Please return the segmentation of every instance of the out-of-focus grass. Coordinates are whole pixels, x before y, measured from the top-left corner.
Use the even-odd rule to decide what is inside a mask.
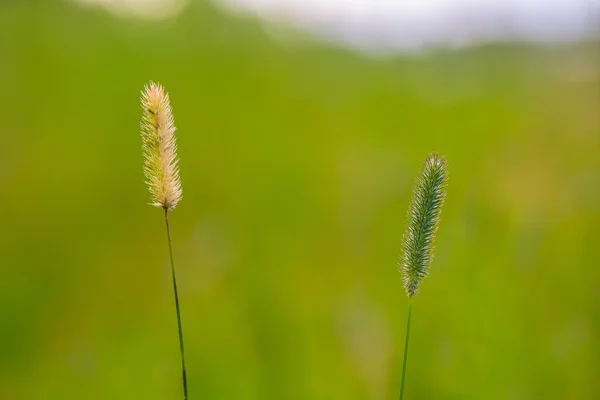
[[[1,399],[179,399],[177,335],[161,214],[149,206],[141,169],[139,92],[146,80],[159,80],[170,92],[177,125],[184,198],[172,218],[186,340],[191,399],[389,399],[398,396],[406,302],[396,264],[413,179],[426,153],[436,150],[448,156],[451,178],[431,273],[415,300],[407,399],[583,399],[600,397],[600,308],[600,252],[597,229],[600,222],[600,105],[597,43],[546,50],[515,44],[374,59],[314,43],[276,43],[266,36],[255,21],[228,17],[198,3],[172,21],[156,23],[116,19],[99,11],[55,0],[0,3],[0,110],[0,208],[3,212],[0,246],[0,389]]]

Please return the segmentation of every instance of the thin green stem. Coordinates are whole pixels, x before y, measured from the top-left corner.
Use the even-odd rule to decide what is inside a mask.
[[[188,400],[187,380],[185,360],[183,334],[178,293],[175,270],[174,262],[171,239],[170,228],[168,216],[168,208],[164,207],[165,215],[165,219],[167,234],[169,248],[173,285],[176,310],[178,327],[179,343],[182,367],[182,376],[183,386],[184,400]]]
[[[405,342],[404,353],[403,366],[401,384],[400,400],[403,400],[404,390],[405,378],[407,359],[408,348],[411,317],[411,298],[409,298],[408,315],[406,335]]]

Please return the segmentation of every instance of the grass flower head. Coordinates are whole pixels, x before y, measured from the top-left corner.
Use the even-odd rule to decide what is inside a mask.
[[[145,159],[144,172],[151,197],[151,204],[168,210],[176,207],[182,196],[182,191],[179,172],[175,134],[176,129],[168,95],[160,84],[151,82],[144,89],[142,93],[141,104],[143,112],[141,126],[142,148]]]
[[[446,187],[448,176],[447,163],[445,157],[440,157],[436,152],[428,156],[425,160],[421,174],[417,179],[414,189],[412,201],[409,208],[408,217],[408,226],[404,236],[404,241],[402,251],[401,271],[405,290],[409,298],[418,293],[420,282],[427,276],[430,264],[433,258],[434,242],[442,207],[446,194]]]

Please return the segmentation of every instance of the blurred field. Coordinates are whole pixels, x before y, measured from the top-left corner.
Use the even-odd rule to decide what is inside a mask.
[[[62,1],[0,1],[0,207],[3,211],[0,247],[0,400],[91,399],[180,399],[180,375],[176,325],[162,212],[149,206],[141,168],[139,91],[149,79],[160,81],[169,90],[177,124],[184,198],[172,216],[174,248],[179,277],[191,399],[375,399],[396,399],[399,388],[407,303],[396,266],[412,184],[425,154],[436,150],[448,156],[451,178],[431,272],[414,301],[406,399],[600,399],[600,89],[600,50],[597,42],[551,48],[538,48],[515,43],[491,45],[458,51],[439,50],[420,55],[371,58],[311,39],[273,40],[254,19],[225,15],[199,2],[174,19],[157,23],[118,19],[102,11]]]

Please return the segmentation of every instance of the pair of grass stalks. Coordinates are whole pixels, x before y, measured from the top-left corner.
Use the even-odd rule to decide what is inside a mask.
[[[188,400],[188,393],[183,334],[179,301],[169,222],[169,212],[174,209],[182,197],[182,191],[179,172],[176,140],[174,134],[176,129],[168,95],[160,84],[151,83],[143,89],[141,102],[143,113],[141,125],[142,147],[145,160],[144,171],[151,198],[151,205],[163,208],[169,250],[174,297],[176,310],[181,361],[183,392],[184,399]],[[415,184],[412,201],[409,207],[408,224],[403,241],[401,270],[404,287],[409,300],[400,396],[403,400],[411,316],[411,299],[419,290],[420,282],[427,276],[430,264],[433,258],[433,245],[446,192],[446,184],[448,176],[446,158],[431,153],[425,160],[422,172]]]

